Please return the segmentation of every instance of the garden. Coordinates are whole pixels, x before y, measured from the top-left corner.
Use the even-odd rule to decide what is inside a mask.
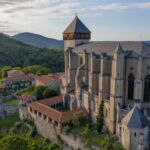
[[[3,119],[0,119],[0,142],[1,150],[61,150],[61,149],[57,144],[53,143],[46,138],[44,138],[38,135],[35,128],[33,123],[32,120],[30,120],[20,121],[18,114],[14,114],[10,116]]]

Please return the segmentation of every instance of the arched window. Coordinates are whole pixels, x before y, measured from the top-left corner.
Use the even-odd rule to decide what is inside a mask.
[[[144,80],[144,102],[150,102],[150,75],[147,75]]]
[[[128,99],[133,100],[134,96],[134,79],[135,79],[133,74],[131,72],[128,77]]]
[[[105,116],[107,119],[108,112],[106,108],[105,112]]]

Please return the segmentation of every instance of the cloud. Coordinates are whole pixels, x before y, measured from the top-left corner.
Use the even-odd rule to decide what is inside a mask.
[[[138,3],[115,3],[101,4],[96,7],[97,11],[98,9],[101,10],[120,10],[135,9],[149,9],[150,7],[150,2],[142,2]]]
[[[19,32],[19,30],[16,30],[13,26],[15,25],[13,23],[6,21],[0,21],[0,32],[8,34],[14,34]]]
[[[121,11],[131,9],[149,9],[150,7],[150,2],[127,3],[103,3],[97,2],[99,1],[93,3],[94,0],[91,2],[84,3],[84,1],[78,0],[0,0],[0,20],[4,22],[9,21],[8,26],[3,24],[0,22],[0,31],[4,30],[16,31],[15,29],[19,30],[24,29],[24,30],[31,27],[31,26],[38,25],[43,22],[47,22],[47,20],[55,19],[59,20],[60,19],[65,19],[69,17],[71,18],[75,13],[77,13],[81,16],[86,16],[84,17],[90,16],[92,17],[104,15],[105,11]],[[13,24],[10,23],[13,22]]]

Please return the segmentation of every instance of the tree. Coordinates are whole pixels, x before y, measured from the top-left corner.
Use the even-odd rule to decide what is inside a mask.
[[[75,114],[73,118],[72,123],[75,127],[79,127],[83,125],[84,124],[86,119],[84,118],[86,117],[84,117],[82,112],[79,112]]]
[[[104,107],[104,101],[102,101],[99,107],[99,113],[97,117],[97,123],[96,121],[97,130],[100,134],[102,130],[103,129],[104,117],[104,111],[103,113],[104,109],[103,111]]]
[[[43,92],[43,97],[45,98],[49,98],[57,95],[57,93],[54,89],[46,88]]]
[[[1,78],[3,78],[7,77],[7,71],[11,70],[11,66],[6,66],[1,69],[1,73],[0,74],[1,74]]]
[[[38,146],[32,141],[28,139],[18,136],[14,136],[16,135],[12,136],[7,136],[1,139],[0,141],[0,145],[2,150],[38,150]]]
[[[37,75],[45,75],[51,72],[50,69],[40,65],[31,65],[33,66],[28,66],[23,68],[23,71],[26,73],[31,73]]]
[[[45,98],[43,96],[43,93],[46,88],[47,87],[41,86],[37,86],[34,91],[33,94],[36,96],[37,100]]]

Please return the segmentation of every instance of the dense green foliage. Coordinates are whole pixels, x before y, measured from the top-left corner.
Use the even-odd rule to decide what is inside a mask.
[[[115,137],[107,135],[108,134],[99,134],[96,130],[96,129],[95,125],[91,124],[83,117],[82,113],[76,113],[72,121],[72,122],[69,123],[62,126],[61,131],[65,134],[73,133],[71,134],[80,136],[89,149],[90,149],[92,145],[94,145],[102,150],[124,150],[121,144],[115,138]]]
[[[63,71],[64,65],[64,57],[63,50],[49,49],[42,49],[27,45],[20,42],[18,42],[2,34],[0,34],[0,66],[8,66],[10,65],[14,67],[18,66],[22,67],[24,66],[37,65],[41,65],[51,69],[51,71],[56,72],[58,72]]]
[[[38,142],[35,140],[28,137],[25,137],[17,135],[9,135],[7,136],[6,136],[0,139],[1,150],[61,150],[61,148],[56,144],[51,144],[48,142],[44,142],[44,140],[40,140],[40,142],[38,139]]]
[[[47,75],[47,74],[52,72],[49,68],[41,66],[42,65],[34,65],[32,66],[20,67],[16,67],[6,66],[0,67],[0,78],[4,78],[7,77],[7,71],[14,69],[18,70],[22,70],[23,72],[27,74],[27,73],[31,73],[35,75]]]
[[[78,128],[84,125],[85,125],[86,120],[85,117],[84,117],[82,112],[79,112],[75,114],[73,118],[72,123],[74,126]]]
[[[91,131],[90,129],[88,132],[84,132],[85,134],[83,136],[86,141],[88,146],[90,146],[94,144],[95,145],[101,149],[102,150],[124,150],[121,144],[113,137],[106,135],[101,135]]]
[[[23,67],[22,70],[23,71],[26,73],[31,73],[37,75],[45,75],[51,72],[51,70],[49,68],[41,66],[42,65],[35,65],[31,66]]]
[[[49,98],[57,95],[57,92],[53,89],[48,88],[43,86],[37,86],[34,90],[33,94],[35,95],[38,100],[41,99],[45,98]]]
[[[6,100],[2,103],[12,105],[17,105],[18,101],[17,99],[8,99],[10,100]]]
[[[43,97],[46,98],[52,97],[57,95],[57,93],[54,89],[46,88],[43,92]]]
[[[53,144],[47,139],[43,138],[38,135],[37,134],[33,123],[31,120],[21,121],[21,123],[17,114],[15,114],[13,115],[8,117],[0,120],[0,150],[61,150],[61,149],[57,144]]]
[[[0,119],[0,129],[6,128],[5,129],[9,128],[15,124],[15,122],[19,121],[20,119],[19,120],[19,115],[18,114],[14,114],[10,116],[5,118],[6,119]]]
[[[0,67],[0,78],[4,78],[7,77],[7,71],[11,70],[13,68],[10,66],[3,66],[5,67]]]
[[[32,85],[34,86],[29,86],[26,90],[22,92],[18,92],[17,95],[23,96],[32,95],[36,97],[37,99],[38,100],[46,98],[51,98],[49,97],[57,96],[57,91],[56,91],[53,89],[43,86],[36,86]]]
[[[96,121],[97,131],[100,133],[101,132],[103,128],[104,116],[104,111],[103,113],[104,109],[103,111],[104,107],[104,101],[102,101],[99,107],[99,113],[97,117],[97,123]]]

